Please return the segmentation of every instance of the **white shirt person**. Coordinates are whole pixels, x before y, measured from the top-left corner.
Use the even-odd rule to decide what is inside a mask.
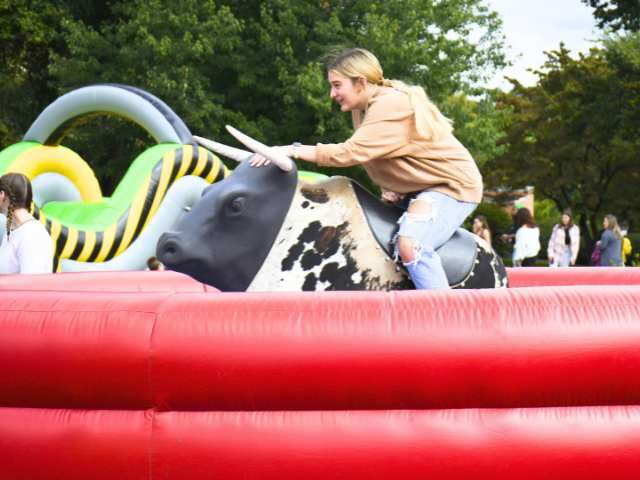
[[[0,273],[4,274],[19,273],[27,274],[42,273],[51,273],[53,265],[53,243],[45,227],[34,218],[23,223],[11,231],[9,237],[4,232],[0,252]]]

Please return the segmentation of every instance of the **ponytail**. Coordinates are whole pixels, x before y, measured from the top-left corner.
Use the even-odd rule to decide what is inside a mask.
[[[4,191],[9,200],[9,204],[7,209],[6,220],[6,229],[7,239],[10,235],[11,231],[11,224],[12,224],[15,207],[15,197],[10,186],[8,185],[2,185],[0,182],[0,191]]]
[[[431,101],[422,87],[418,86],[410,86],[401,81],[397,80],[382,79],[381,85],[391,87],[407,94],[411,105],[414,111],[416,131],[423,139],[430,141],[438,141],[453,131],[452,125],[452,121],[443,115],[437,106]]]

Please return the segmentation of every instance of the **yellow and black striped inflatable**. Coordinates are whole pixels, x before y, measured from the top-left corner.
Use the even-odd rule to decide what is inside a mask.
[[[180,178],[190,175],[199,177],[211,184],[223,179],[230,173],[219,158],[204,148],[190,144],[166,152],[149,174],[126,212],[115,222],[106,228],[99,231],[68,226],[53,218],[48,218],[46,214],[35,206],[33,214],[47,227],[55,246],[54,270],[59,272],[61,260],[68,259],[83,262],[105,262],[125,251],[140,234],[155,214],[163,200],[170,186]]]

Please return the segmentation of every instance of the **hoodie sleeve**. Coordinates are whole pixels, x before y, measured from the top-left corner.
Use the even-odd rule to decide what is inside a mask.
[[[317,164],[322,166],[345,167],[362,164],[374,159],[392,156],[393,152],[403,147],[410,141],[413,113],[410,109],[408,102],[398,101],[392,93],[382,96],[370,105],[363,122],[346,142],[335,144],[316,144],[316,151]]]

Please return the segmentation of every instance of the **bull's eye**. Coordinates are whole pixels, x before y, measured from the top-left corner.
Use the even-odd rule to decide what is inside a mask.
[[[246,198],[243,196],[237,196],[228,201],[227,207],[228,213],[233,215],[243,212],[246,202]]]

